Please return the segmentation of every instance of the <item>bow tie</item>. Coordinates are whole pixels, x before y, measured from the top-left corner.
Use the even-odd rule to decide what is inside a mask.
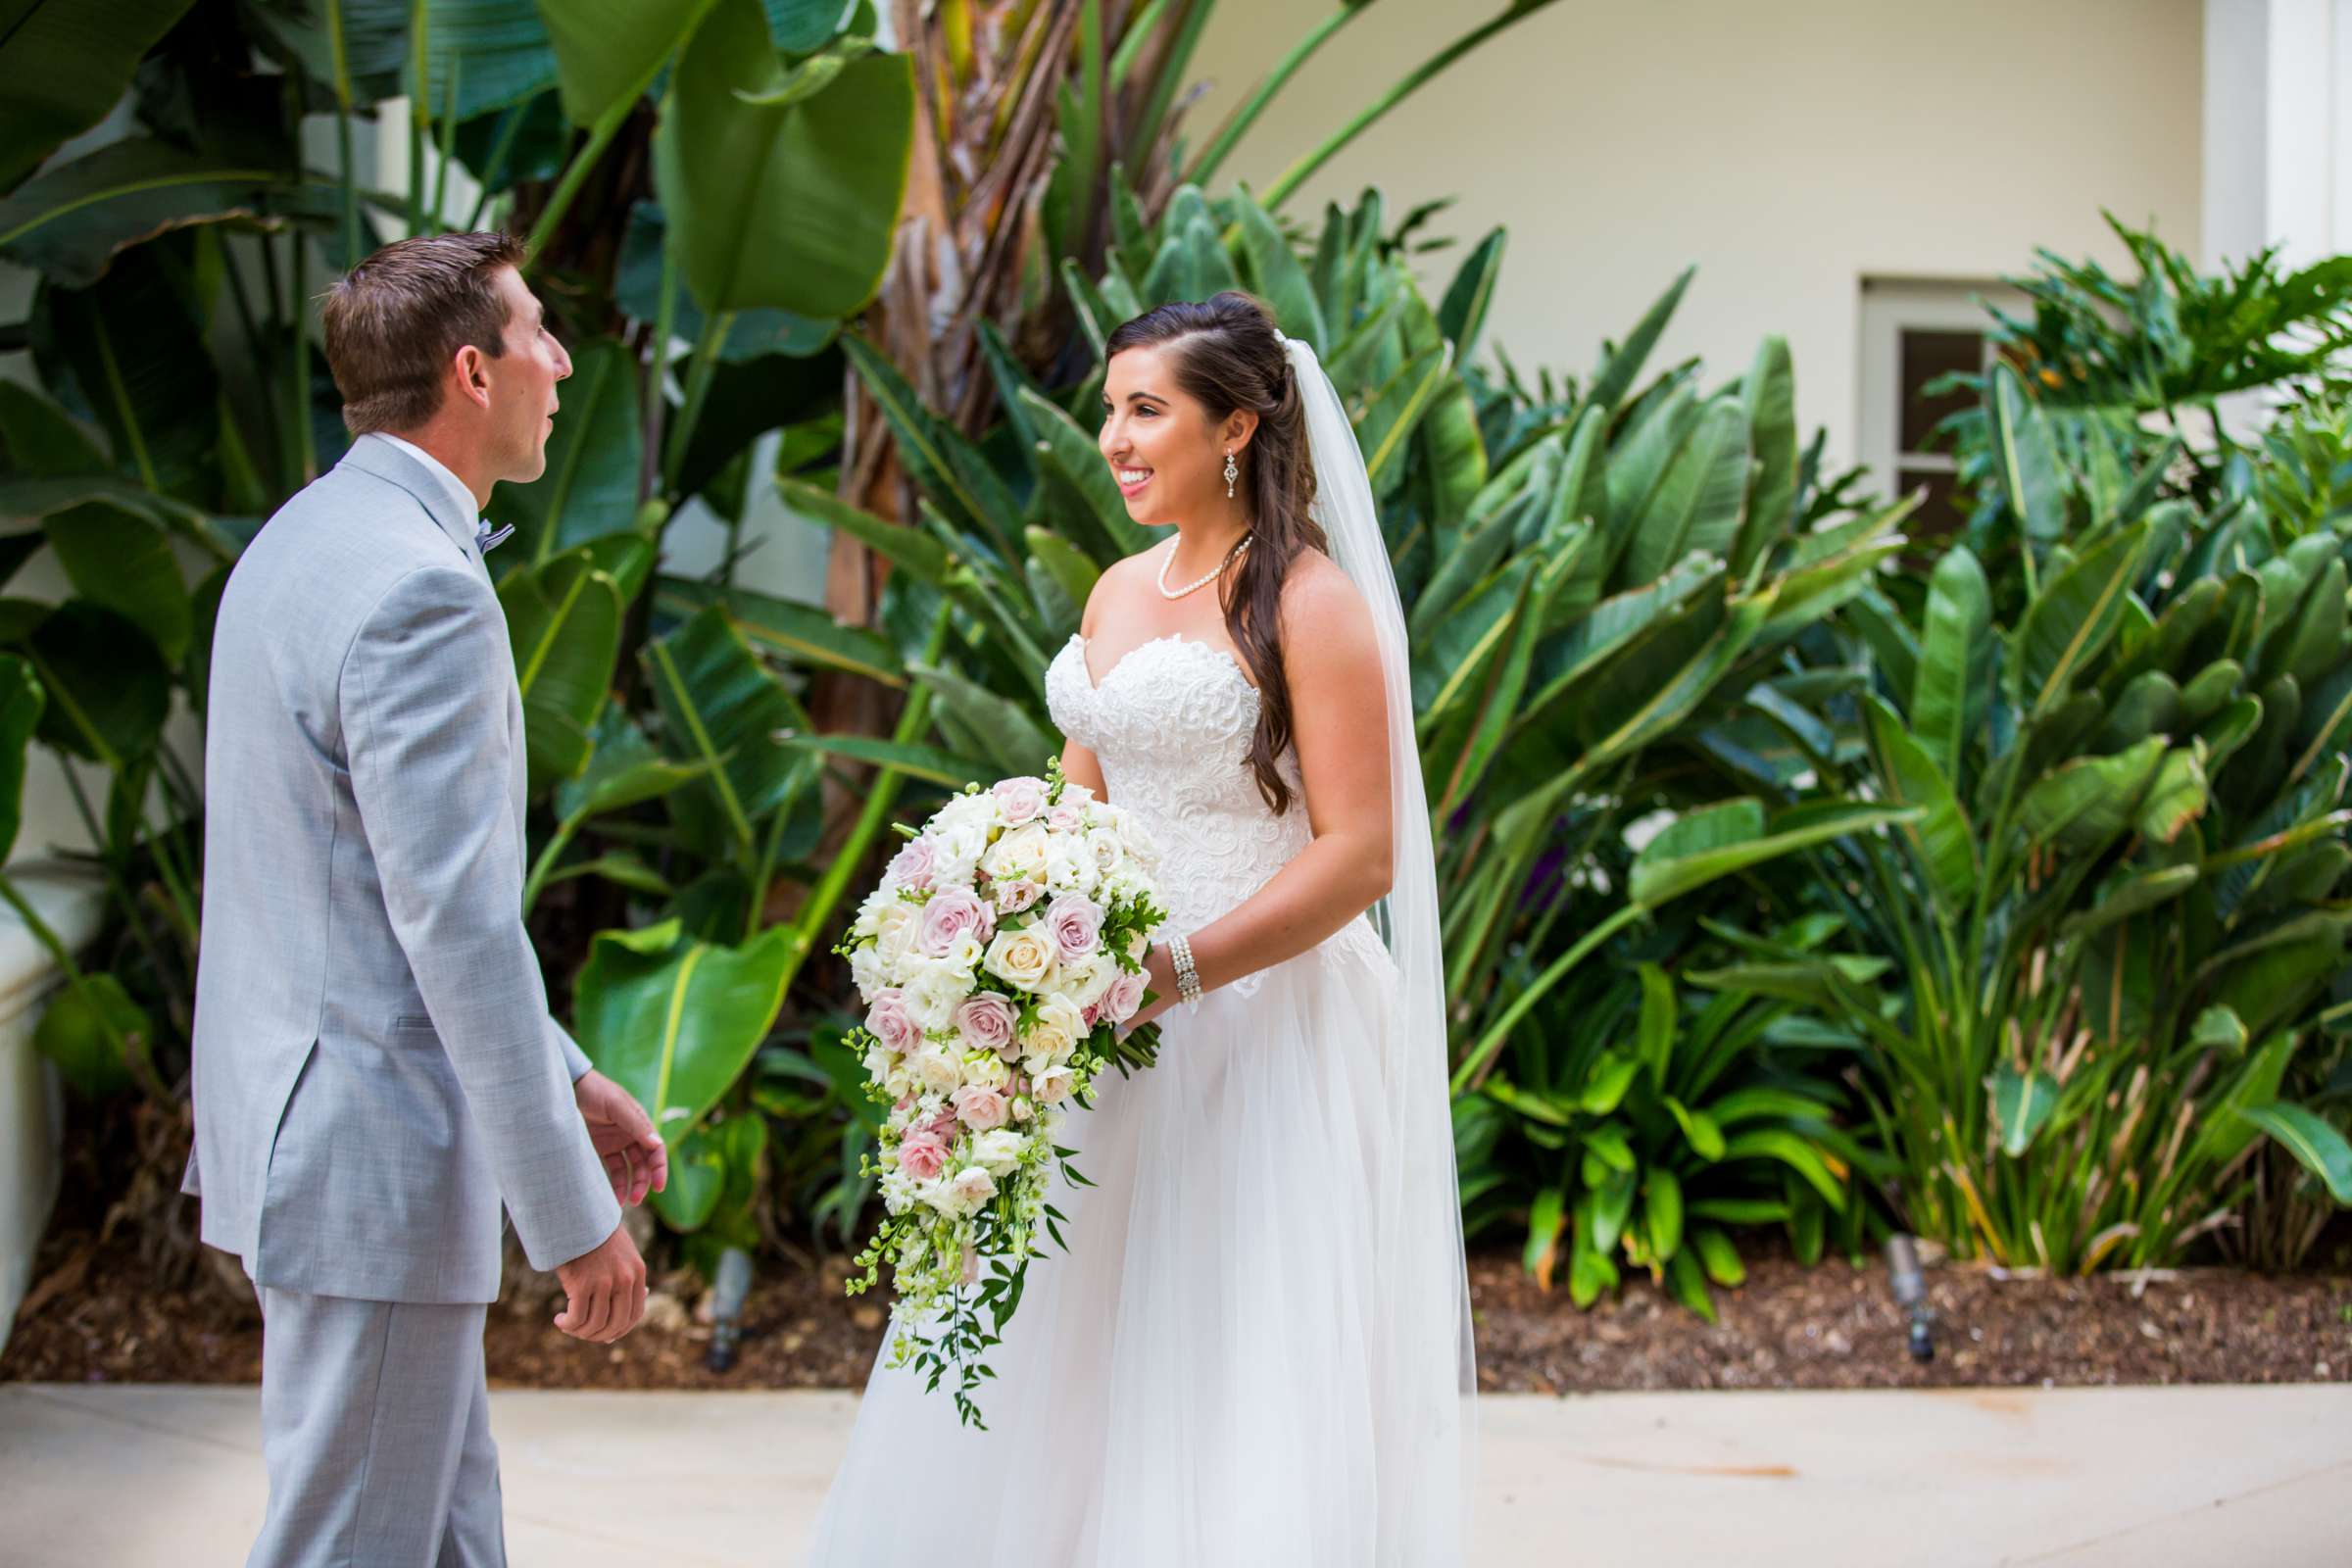
[[[514,530],[514,525],[511,524],[493,530],[491,524],[485,520],[479,523],[475,539],[478,551],[485,554],[509,537]]]

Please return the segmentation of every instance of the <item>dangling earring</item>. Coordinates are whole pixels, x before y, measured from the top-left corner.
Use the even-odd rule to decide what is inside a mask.
[[[1233,452],[1229,450],[1227,454],[1223,471],[1223,476],[1227,484],[1227,494],[1229,499],[1233,497],[1235,492],[1235,484],[1238,477],[1238,469]]]

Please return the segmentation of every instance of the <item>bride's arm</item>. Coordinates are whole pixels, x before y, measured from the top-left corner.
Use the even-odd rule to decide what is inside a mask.
[[[1295,564],[1283,596],[1283,649],[1292,703],[1293,736],[1300,766],[1312,842],[1255,893],[1224,916],[1187,935],[1203,992],[1297,956],[1333,935],[1391,889],[1393,830],[1387,710],[1381,662],[1368,607],[1340,567],[1323,556],[1309,554]],[[1163,940],[1149,955],[1150,987],[1159,998],[1137,1014],[1131,1025],[1149,1020],[1176,1000],[1173,964]]]

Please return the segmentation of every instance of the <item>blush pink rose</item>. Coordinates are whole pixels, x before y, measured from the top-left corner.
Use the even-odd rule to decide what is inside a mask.
[[[900,1144],[899,1161],[902,1170],[916,1181],[927,1181],[936,1178],[943,1168],[947,1155],[946,1145],[926,1133],[909,1137]]]
[[[1009,879],[997,884],[994,890],[998,906],[1005,913],[1017,913],[1035,905],[1044,892],[1042,883],[1023,879]]]
[[[894,857],[886,869],[885,879],[905,887],[927,890],[933,886],[936,868],[936,852],[932,841],[926,836],[909,841]]]
[[[1061,959],[1066,962],[1074,962],[1094,953],[1100,945],[1100,933],[1103,915],[1102,909],[1083,894],[1065,893],[1055,898],[1048,907],[1045,920]]]
[[[946,955],[959,937],[968,931],[985,944],[995,929],[995,913],[968,888],[953,887],[935,894],[922,907],[918,923],[917,944],[921,952],[934,956]]]
[[[1090,1032],[1099,1025],[1102,1016],[1102,1002],[1088,1004],[1082,1011],[1082,1018],[1085,1026]]]
[[[1047,826],[1056,833],[1076,833],[1083,828],[1083,806],[1066,801],[1050,808],[1046,815]]]
[[[1005,1096],[1001,1090],[974,1083],[957,1090],[953,1097],[956,1116],[975,1131],[989,1131],[1003,1125],[1008,1116],[1008,1106]]]
[[[992,993],[982,993],[967,1000],[956,1008],[956,1020],[961,1039],[970,1046],[995,1052],[1002,1055],[1018,1049],[1015,1035],[1016,1011],[1006,999]]]
[[[1140,1010],[1147,987],[1146,977],[1140,973],[1121,973],[1100,1004],[1114,1020],[1123,1022]]]
[[[956,1114],[953,1109],[941,1109],[921,1130],[943,1144],[951,1143],[956,1135],[957,1123]]]
[[[1008,825],[1017,826],[1032,820],[1046,808],[1047,783],[1033,776],[1019,776],[1003,780],[994,785],[991,792]]]
[[[865,1018],[865,1026],[881,1044],[893,1052],[906,1053],[920,1044],[920,1031],[906,1009],[903,990],[892,986],[876,993]]]

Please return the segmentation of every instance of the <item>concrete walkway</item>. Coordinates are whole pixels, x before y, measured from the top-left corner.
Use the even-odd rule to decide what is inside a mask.
[[[1836,1568],[2261,1564],[2265,1568],[2343,1568],[2352,1562],[2352,1386],[1819,1393],[1630,1394],[1573,1397],[1494,1396],[1482,1403],[1481,1563],[1720,1563]],[[849,1394],[620,1394],[504,1392],[493,1396],[514,1568],[695,1568],[793,1562],[848,1431],[856,1400]],[[9,1568],[167,1568],[241,1562],[265,1501],[254,1390],[0,1385],[0,1563]]]

